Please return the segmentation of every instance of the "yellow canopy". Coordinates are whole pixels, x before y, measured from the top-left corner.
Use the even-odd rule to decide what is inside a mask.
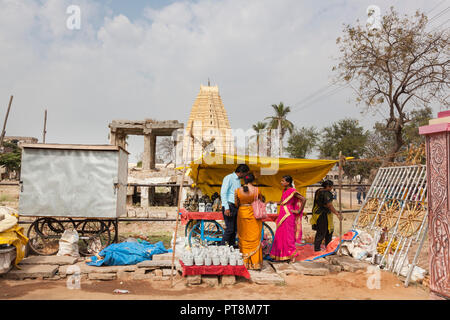
[[[306,186],[316,183],[323,179],[339,160],[321,160],[282,158],[259,157],[239,155],[233,155],[209,153],[199,159],[192,162],[189,166],[188,173],[195,184],[204,194],[211,196],[215,191],[220,194],[220,190],[223,178],[234,171],[239,164],[244,163],[248,165],[251,171],[256,177],[255,185],[259,187],[267,202],[270,201],[280,201],[282,193],[282,188],[280,182],[284,175],[292,175],[296,189],[306,197]]]

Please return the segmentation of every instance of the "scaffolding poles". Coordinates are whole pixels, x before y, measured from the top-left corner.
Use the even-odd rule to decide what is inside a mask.
[[[394,239],[397,235],[398,226],[405,207],[406,207],[407,199],[409,195],[412,188],[407,192],[405,200],[403,202],[402,206],[398,215],[396,223],[392,231],[388,232],[391,233],[389,241],[385,251],[380,262],[380,266],[383,263],[386,257],[389,252],[390,247]],[[392,258],[392,261],[386,265],[388,270],[390,268],[394,262],[394,261],[400,242],[399,243]],[[418,190],[419,187],[419,183],[415,183],[414,187],[414,191]],[[416,173],[415,177],[414,182],[418,182],[421,180],[417,180],[417,172],[419,168],[417,166]],[[402,194],[402,199],[405,194],[406,188],[405,190]],[[423,168],[425,167],[422,167],[421,174],[423,173]],[[405,167],[405,171],[406,173],[406,168],[408,168],[409,167]],[[403,186],[405,186],[404,183]]]
[[[428,225],[426,225],[425,230],[425,231],[422,236],[419,246],[415,254],[413,261],[409,267],[404,286],[407,287],[409,284],[414,267],[415,268],[417,261],[419,255],[424,243],[426,236],[427,231],[428,229]]]
[[[400,177],[403,173],[401,169],[403,167],[398,167],[398,169],[397,170],[393,170],[393,174],[392,183],[389,183],[389,180],[387,180],[386,186],[382,188],[386,190],[385,194],[383,190],[380,191],[382,192],[378,194],[378,197],[382,197],[382,200],[380,205],[379,203],[379,207],[370,227],[368,229],[373,230],[375,226],[376,220],[385,203],[391,199],[393,194],[394,194],[393,191],[397,182],[400,178]]]
[[[388,167],[379,169],[370,188],[366,199],[354,219],[352,227],[357,229],[360,222],[362,228],[372,232],[375,243],[379,241],[382,231],[381,227],[387,227],[387,246],[381,257],[380,261],[375,261],[375,254],[372,259],[372,263],[377,264],[398,275],[405,275],[404,267],[410,250],[416,250],[414,260],[409,265],[405,287],[409,282],[413,271],[426,238],[428,228],[427,221],[427,206],[426,202],[427,192],[426,165],[416,165],[414,166]],[[378,200],[378,208],[372,206],[367,207],[368,202]],[[394,240],[398,241],[393,253],[390,248]],[[365,219],[360,220],[362,213],[367,215]],[[421,239],[418,247],[414,245]]]

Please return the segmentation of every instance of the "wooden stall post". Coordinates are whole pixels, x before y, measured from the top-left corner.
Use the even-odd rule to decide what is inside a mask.
[[[338,186],[339,194],[339,212],[342,216],[342,164],[342,153],[340,150],[339,155],[339,171],[338,182],[339,188]],[[338,249],[338,254],[341,255],[342,232],[342,220],[339,220],[339,237],[340,241]]]

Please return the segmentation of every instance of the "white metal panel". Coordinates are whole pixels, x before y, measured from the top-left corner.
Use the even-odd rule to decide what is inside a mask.
[[[99,150],[76,150],[33,148],[24,148],[22,154],[22,165],[21,174],[22,188],[19,201],[19,214],[23,216],[45,216],[115,218],[117,214],[117,192],[115,192],[114,183],[119,182],[118,171],[119,152],[112,150],[107,151]]]

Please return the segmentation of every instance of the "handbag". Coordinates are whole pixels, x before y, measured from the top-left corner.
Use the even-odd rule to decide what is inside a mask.
[[[263,219],[267,218],[267,216],[266,205],[258,198],[259,190],[257,187],[256,191],[255,200],[252,202],[251,206],[252,205],[254,217],[257,219]]]

